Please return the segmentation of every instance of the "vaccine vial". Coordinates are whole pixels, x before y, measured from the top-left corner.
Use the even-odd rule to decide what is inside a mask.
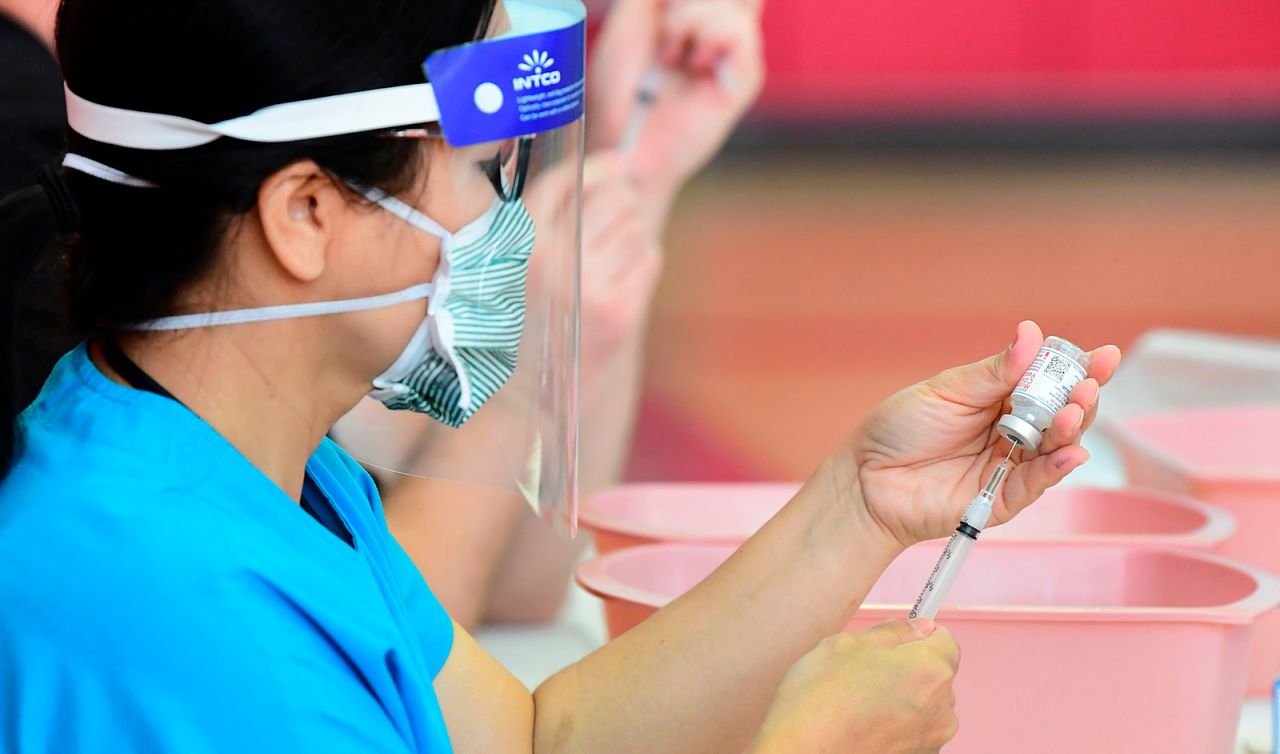
[[[997,428],[1008,439],[1023,449],[1036,450],[1056,414],[1065,407],[1074,388],[1086,378],[1089,356],[1081,349],[1063,338],[1051,336],[1045,342],[1036,359],[1024,375],[1011,396],[1011,411],[999,420]]]

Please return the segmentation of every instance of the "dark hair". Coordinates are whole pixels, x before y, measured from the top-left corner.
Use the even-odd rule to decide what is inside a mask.
[[[317,0],[188,0],[163,4],[144,0],[62,0],[57,22],[57,51],[69,89],[92,102],[121,108],[174,115],[211,123],[243,115],[271,105],[345,93],[424,82],[423,60],[434,50],[480,38],[488,27],[496,0],[363,0],[354,3]],[[66,179],[81,215],[81,230],[67,249],[65,262],[71,325],[85,336],[109,334],[121,326],[170,313],[179,294],[209,271],[234,219],[254,207],[261,182],[290,163],[309,158],[336,177],[396,193],[411,185],[419,168],[417,143],[372,132],[271,145],[223,138],[201,147],[166,152],[112,147],[69,132],[67,149],[158,185],[157,190],[127,187],[71,172]],[[14,410],[6,392],[0,439],[0,473],[7,469],[15,452]],[[9,327],[0,351],[4,375],[14,374],[13,333]]]

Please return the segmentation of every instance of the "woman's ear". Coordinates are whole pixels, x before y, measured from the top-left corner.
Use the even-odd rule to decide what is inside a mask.
[[[302,282],[312,282],[323,274],[327,261],[327,254],[342,217],[350,208],[348,201],[331,176],[309,159],[287,165],[265,180],[259,189],[257,206],[264,237],[276,260],[289,275]]]

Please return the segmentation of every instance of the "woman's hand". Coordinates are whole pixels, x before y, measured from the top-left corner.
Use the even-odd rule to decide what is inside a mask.
[[[658,196],[667,200],[715,154],[757,96],[765,80],[758,0],[618,0],[608,14],[591,60],[587,100],[589,129],[588,140],[592,148],[617,147],[635,107],[637,94],[646,71],[655,63],[661,67],[662,79],[657,96],[635,148],[632,167],[640,189],[650,203]]]
[[[621,156],[610,152],[588,154],[584,167],[583,188],[583,222],[581,282],[581,342],[580,347],[584,393],[593,394],[597,375],[620,349],[640,337],[662,269],[662,260],[657,235],[648,229],[642,219],[640,196],[628,175],[626,162]]]
[[[852,504],[864,506],[867,513],[900,547],[950,534],[966,507],[1010,448],[1010,443],[996,432],[994,424],[1009,408],[1009,396],[1043,344],[1044,337],[1035,322],[1020,323],[1014,343],[1000,354],[973,364],[952,369],[900,392],[881,404],[818,474],[837,474],[838,489],[848,490]],[[1105,346],[1092,352],[1087,378],[1075,388],[1067,405],[1056,415],[1037,452],[1016,450],[1012,458],[1016,462],[993,506],[992,524],[1006,522],[1089,458],[1078,442],[1096,417],[1099,389],[1111,378],[1121,358],[1118,347]]]
[[[563,295],[579,294],[581,311],[580,359],[584,394],[593,394],[604,370],[621,349],[640,338],[661,272],[663,260],[658,238],[642,219],[641,197],[629,175],[626,161],[615,152],[603,151],[586,155],[582,173],[582,251],[579,287],[563,286],[564,271],[556,265],[562,261],[556,254],[539,253],[543,247],[536,244],[530,259],[529,296],[536,301],[543,287],[550,286]],[[542,173],[526,192],[526,204],[536,223],[543,221],[545,227],[557,227],[547,219],[572,210],[577,188],[576,164],[566,162]],[[548,241],[540,236],[537,243],[564,243],[564,238]]]
[[[815,754],[932,754],[953,738],[958,729],[952,685],[960,659],[959,648],[947,630],[934,627],[931,621],[893,621],[857,635],[838,634],[824,640],[793,666],[783,679],[750,754],[778,754],[800,752]]]

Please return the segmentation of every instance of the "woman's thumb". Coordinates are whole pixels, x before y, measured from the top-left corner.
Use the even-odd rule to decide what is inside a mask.
[[[890,648],[926,638],[934,632],[936,626],[932,620],[923,619],[913,620],[895,620],[887,621],[859,635],[862,640],[871,646],[883,648]]]
[[[1035,358],[1043,344],[1044,337],[1039,326],[1034,321],[1023,321],[1017,327],[1014,341],[1000,353],[977,362],[944,371],[931,381],[936,389],[950,399],[972,406],[987,406],[1001,401],[1008,396]]]

